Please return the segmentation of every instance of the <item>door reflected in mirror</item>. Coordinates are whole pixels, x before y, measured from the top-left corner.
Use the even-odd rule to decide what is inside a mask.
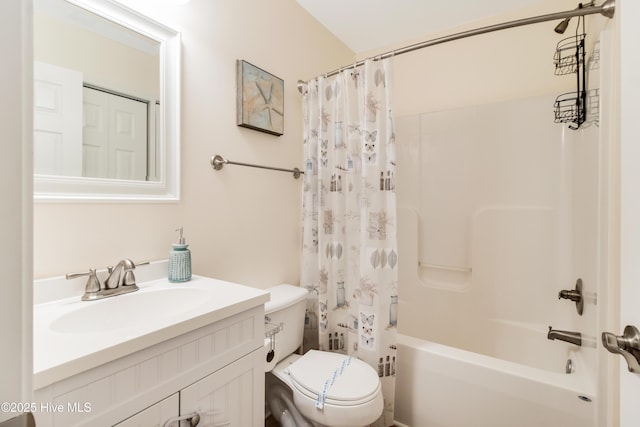
[[[159,63],[160,43],[64,1],[49,0],[39,3],[34,16],[34,171],[38,174],[138,180],[157,180],[153,153],[157,152],[155,109],[159,102]]]
[[[179,33],[140,15],[117,3],[103,0],[34,0],[34,165],[36,198],[129,198],[177,198],[179,50]]]

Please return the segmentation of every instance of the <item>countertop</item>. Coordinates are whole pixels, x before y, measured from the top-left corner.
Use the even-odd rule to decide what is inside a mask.
[[[80,331],[64,332],[51,327],[52,323],[63,314],[77,310],[87,310],[110,299],[126,298],[127,294],[96,301],[80,301],[80,295],[63,299],[50,301],[34,305],[33,339],[34,371],[33,383],[36,390],[56,382],[151,346],[264,304],[269,300],[269,292],[259,289],[215,279],[198,276],[193,276],[191,281],[179,284],[169,284],[165,278],[139,283],[140,290],[128,295],[138,294],[140,299],[144,294],[161,289],[182,288],[193,288],[196,294],[200,290],[214,291],[215,298],[204,298],[187,309],[168,316],[160,316],[152,322],[143,321],[126,323],[125,327],[97,327],[95,331],[88,325],[79,325]],[[113,318],[104,318],[103,322],[123,322],[115,313]]]

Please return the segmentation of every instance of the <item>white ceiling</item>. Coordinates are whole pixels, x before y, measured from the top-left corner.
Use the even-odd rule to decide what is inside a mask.
[[[415,39],[431,33],[442,31],[499,14],[507,13],[539,2],[542,0],[296,0],[299,4],[356,53],[364,52]]]

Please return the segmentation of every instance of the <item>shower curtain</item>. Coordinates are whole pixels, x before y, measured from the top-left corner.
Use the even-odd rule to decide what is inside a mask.
[[[351,355],[367,362],[377,371],[382,384],[385,402],[383,414],[374,426],[389,426],[393,424],[396,352],[397,296],[397,276],[396,201],[395,186],[396,150],[390,92],[391,60],[366,60],[364,66],[345,70],[332,77],[319,77],[308,83],[303,102],[305,170],[303,196],[303,234],[302,285],[309,290],[305,328],[305,349],[314,348]]]

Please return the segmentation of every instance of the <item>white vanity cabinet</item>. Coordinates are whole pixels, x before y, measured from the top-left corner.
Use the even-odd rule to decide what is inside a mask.
[[[158,332],[136,338],[136,340],[150,340],[152,336],[155,342],[136,351],[103,363],[98,357],[102,352],[95,353],[96,366],[70,376],[51,381],[35,390],[34,397],[38,407],[34,413],[38,427],[77,426],[105,426],[136,427],[163,426],[168,419],[198,411],[201,415],[200,425],[225,425],[241,427],[264,426],[264,304],[269,295],[255,289],[255,295],[249,290],[249,297],[230,305],[219,308],[213,323],[206,324],[201,316],[192,321],[200,323],[197,328],[191,330],[179,322],[180,329],[189,331],[158,340]],[[35,375],[35,387],[66,367],[62,364]],[[94,354],[87,354],[82,360],[88,364]],[[168,335],[176,328],[164,330]],[[177,427],[179,423],[172,423],[170,427]],[[189,425],[183,421],[180,426]]]
[[[125,420],[117,424],[116,427],[163,427],[168,419],[174,419],[180,415],[189,415],[197,412],[200,418],[199,426],[262,426],[264,421],[264,387],[255,383],[256,375],[263,375],[263,357],[261,351],[256,351],[213,373],[180,391]],[[180,424],[174,422],[168,427],[190,426],[189,421],[185,420]]]
[[[264,426],[264,383],[258,387],[255,376],[260,376],[264,379],[264,356],[260,350],[239,360],[184,389],[180,393],[180,414],[189,414],[197,411],[200,416],[200,426]],[[188,426],[188,422],[182,425]]]
[[[179,416],[179,393],[176,393],[161,401],[123,421],[115,425],[115,427],[163,427],[166,421]]]

